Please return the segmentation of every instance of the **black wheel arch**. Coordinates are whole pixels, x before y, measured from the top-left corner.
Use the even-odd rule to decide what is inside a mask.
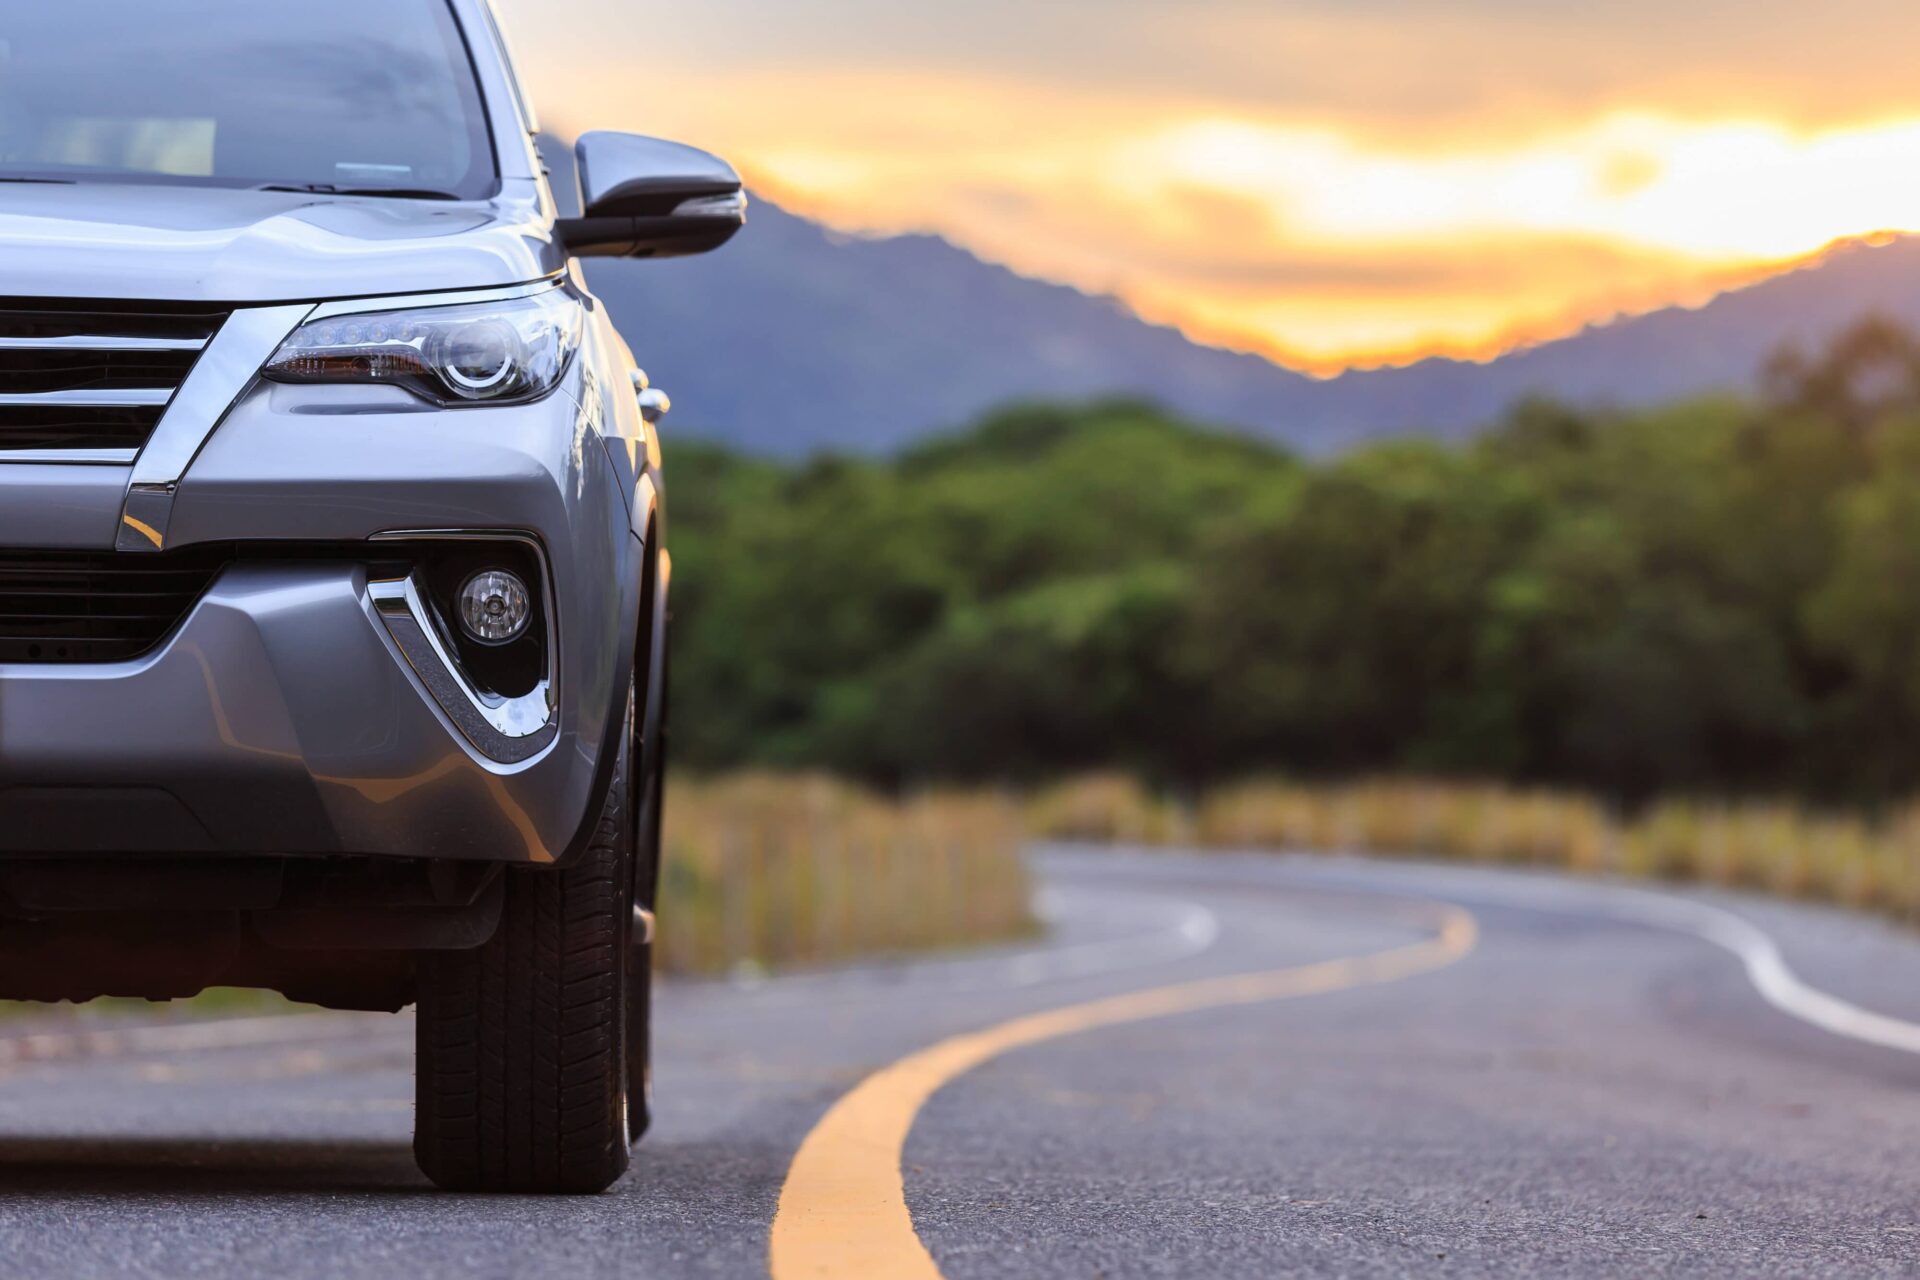
[[[662,798],[650,795],[649,784],[656,770],[664,770],[668,746],[671,614],[669,604],[671,561],[662,539],[663,522],[656,519],[649,527],[640,596],[633,663],[637,678],[632,768],[640,783],[631,798],[636,820],[658,822],[657,806]],[[647,860],[637,865],[636,901],[651,909],[657,900],[660,851],[647,832],[641,831],[635,847],[637,856]],[[651,814],[647,808],[650,801],[657,807]]]
[[[663,543],[664,522],[657,509],[644,525],[646,534],[633,536],[633,549],[620,576],[621,618],[627,619],[609,695],[623,705],[608,714],[588,805],[584,809],[580,827],[555,867],[571,866],[592,842],[597,816],[605,805],[620,755],[621,736],[629,731],[623,702],[630,685],[642,700],[636,711],[641,726],[634,737],[651,751],[664,742],[668,626],[667,589],[669,561]],[[652,759],[634,761],[635,775],[643,777]]]

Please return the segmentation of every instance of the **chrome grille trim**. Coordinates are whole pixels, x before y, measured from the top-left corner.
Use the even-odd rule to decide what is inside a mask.
[[[163,407],[172,399],[173,388],[126,388],[122,389],[92,389],[58,390],[28,393],[0,393],[0,407],[49,407],[128,408]],[[0,423],[0,434],[5,430],[4,423]]]
[[[206,303],[99,299],[0,297],[0,464],[129,464],[149,442],[213,339],[230,318],[231,308]]]
[[[202,350],[206,344],[207,339],[92,335],[69,335],[42,337],[0,336],[0,350],[115,351],[147,352],[158,351],[185,352]]]
[[[152,552],[164,550],[175,492],[191,463],[237,401],[258,379],[260,369],[314,308],[309,303],[236,309],[213,337],[159,420],[135,462],[115,546],[119,551]]]

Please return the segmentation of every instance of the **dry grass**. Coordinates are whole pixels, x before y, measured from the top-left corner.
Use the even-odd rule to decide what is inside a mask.
[[[1279,847],[1537,865],[1642,877],[1718,883],[1885,912],[1920,923],[1920,803],[1880,821],[1808,813],[1785,804],[1664,803],[1629,821],[1579,794],[1397,779],[1328,786],[1263,781],[1218,790],[1187,806],[1152,795],[1130,780],[1101,775],[1063,784],[1036,797],[1028,807],[1031,826],[1042,837],[1227,848]]]
[[[930,793],[894,803],[827,778],[743,775],[706,782],[674,782],[669,791],[658,957],[666,972],[688,973],[830,962],[855,956],[962,945],[1022,936],[1034,930],[1028,879],[1019,853],[1026,837],[1019,805],[992,793]]]

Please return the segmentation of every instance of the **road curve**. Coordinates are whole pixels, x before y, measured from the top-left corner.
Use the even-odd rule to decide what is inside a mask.
[[[1635,910],[1619,890],[1543,875],[1290,857],[1047,851],[1036,860],[1058,928],[1044,947],[740,984],[672,984],[659,998],[658,1122],[629,1177],[608,1195],[584,1200],[448,1197],[426,1187],[409,1160],[411,1027],[404,1020],[344,1016],[26,1040],[0,1027],[0,1276],[721,1275],[797,1279],[855,1265],[817,1248],[847,1235],[913,1246],[922,1275],[1023,1276],[1912,1274],[1920,1270],[1920,1055],[1899,1048],[1900,1028],[1920,1025],[1920,943],[1869,919],[1750,900],[1691,895],[1757,930],[1788,977],[1893,1042],[1836,1033],[1755,987],[1754,959],[1675,917]],[[882,1226],[817,1228],[844,1177],[905,1209]],[[775,1248],[781,1231],[814,1215],[809,1253]],[[849,1114],[889,1117],[879,1129],[834,1129]],[[864,1270],[905,1275],[882,1253]]]

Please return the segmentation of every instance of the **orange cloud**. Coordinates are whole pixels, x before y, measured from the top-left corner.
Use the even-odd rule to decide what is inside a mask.
[[[1645,31],[1583,6],[1580,14],[1462,1],[1412,13],[1319,2],[1288,6],[1197,0],[1174,15],[1164,6],[1110,0],[1117,36],[1048,77],[1020,57],[988,69],[931,52],[859,67],[799,42],[782,57],[746,38],[746,58],[701,66],[666,58],[637,72],[623,52],[536,53],[528,62],[547,116],[561,129],[595,124],[676,135],[726,152],[765,194],[844,228],[881,232],[933,229],[1015,269],[1125,298],[1149,318],[1320,371],[1439,353],[1480,356],[1624,311],[1697,299],[1853,235],[1920,228],[1920,103],[1844,117],[1891,100],[1892,55],[1862,56],[1852,78],[1793,56],[1883,43],[1787,8],[1750,3],[1744,63],[1678,56],[1725,40],[1726,24],[1704,10],[1622,0],[1657,24],[1668,43],[1650,50]],[[1125,40],[1178,53],[1160,70],[1138,61]],[[1101,77],[1097,55],[1136,69],[1134,78]],[[1884,24],[1905,12],[1870,2]]]

